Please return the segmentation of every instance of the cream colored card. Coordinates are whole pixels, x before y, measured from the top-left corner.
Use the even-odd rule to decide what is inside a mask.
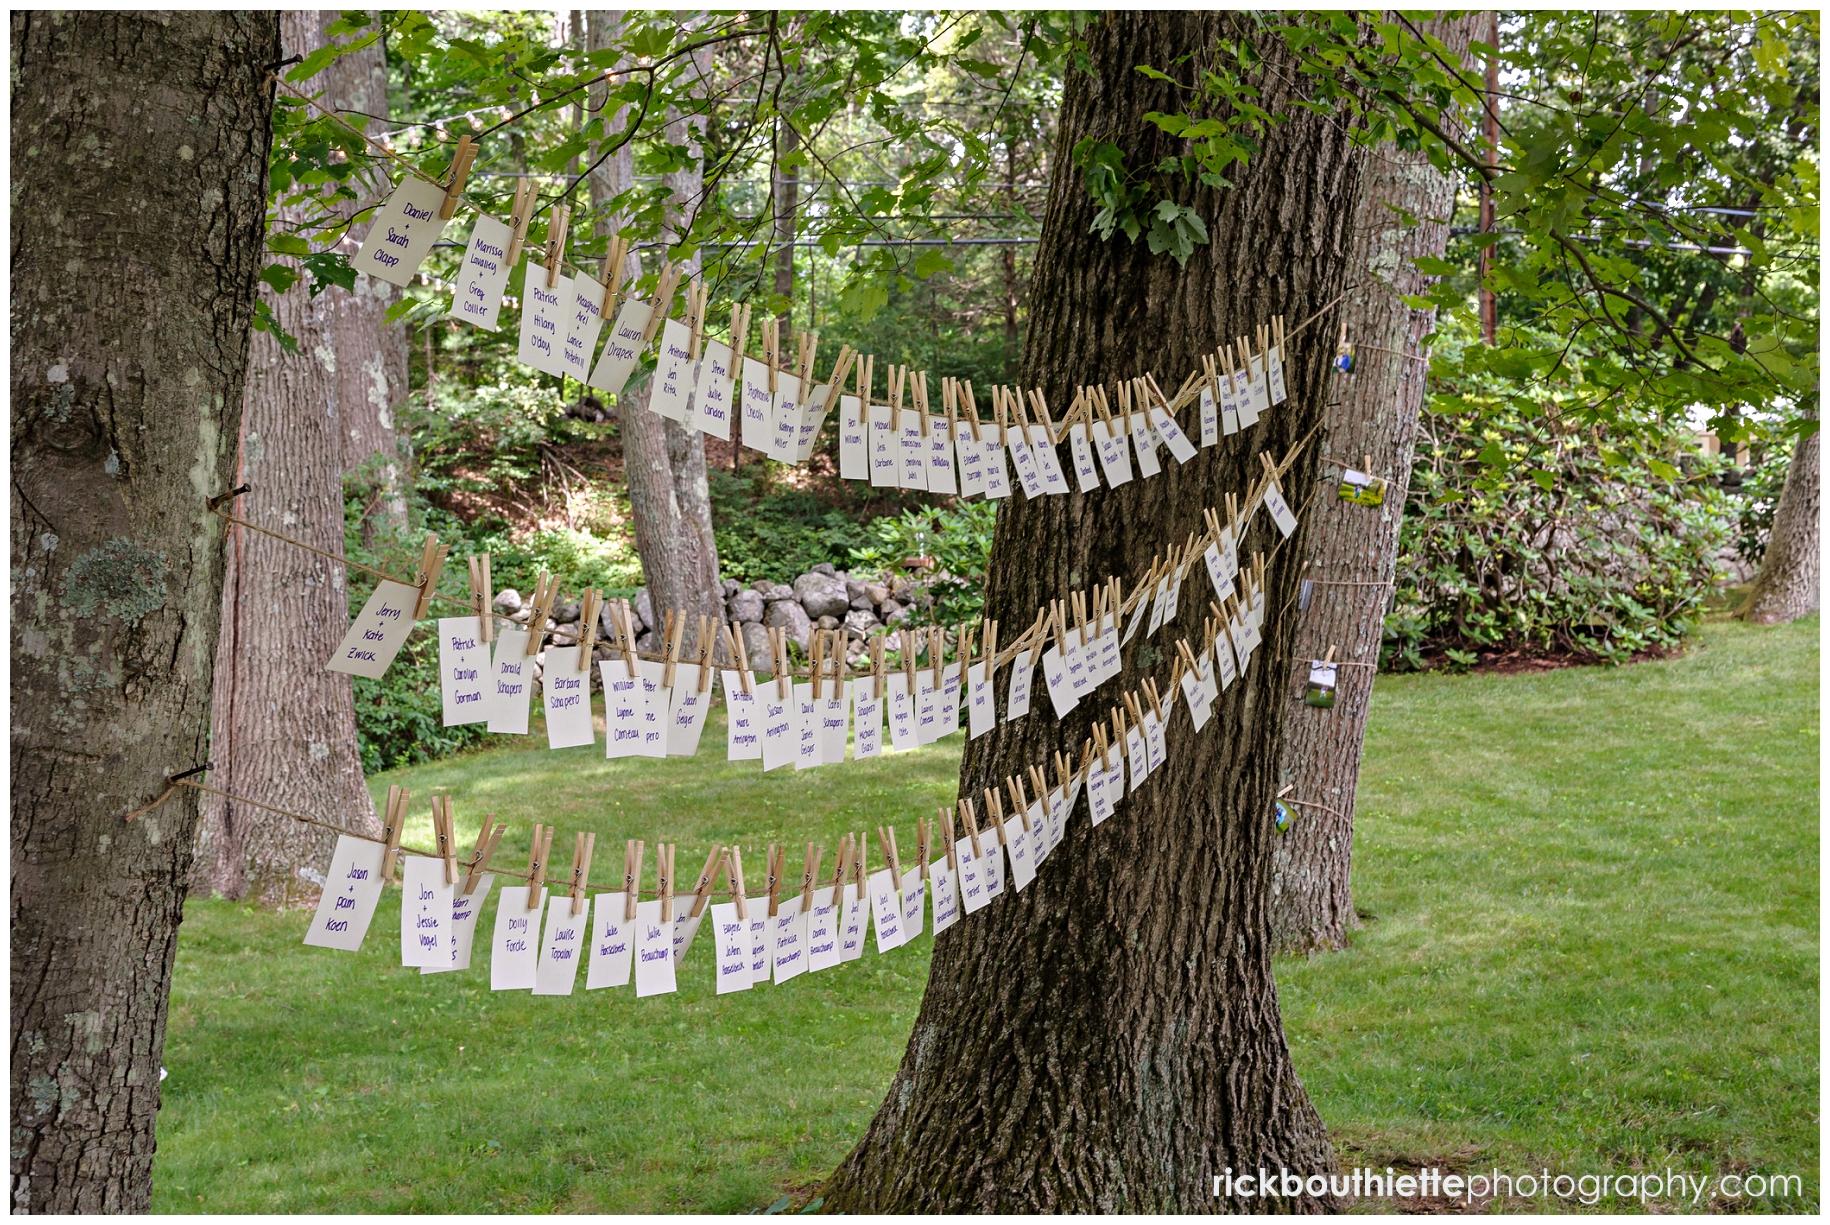
[[[750,989],[752,985],[748,920],[739,916],[735,901],[712,904],[709,909],[716,942],[715,994],[721,994]]]
[[[876,951],[880,956],[904,943],[904,931],[902,919],[902,895],[892,878],[890,871],[886,868],[869,875],[870,908],[876,943]]]
[[[610,759],[642,755],[647,712],[647,689],[639,673],[631,678],[625,661],[620,658],[599,661],[600,677],[605,697],[606,723],[606,757]]]
[[[808,967],[806,939],[807,919],[801,908],[801,895],[778,899],[776,915],[770,917],[769,929],[772,947],[772,970],[774,981],[778,986],[805,972]]]
[[[867,436],[869,426],[862,416],[862,403],[858,396],[843,395],[839,397],[840,420],[840,477],[846,480],[868,480],[871,476],[870,442]]]
[[[1005,722],[1009,722],[1027,715],[1030,705],[1031,686],[1034,669],[1034,653],[1029,649],[1017,653],[1013,661],[1007,693]]]
[[[479,617],[442,618],[438,620],[439,659],[444,727],[486,722],[488,718],[491,671],[489,645],[481,642],[481,627]]]
[[[970,840],[962,838],[955,843],[955,851],[959,866],[958,892],[964,913],[969,914],[975,913],[989,902],[991,898],[980,859],[973,858]],[[984,846],[985,840],[981,837],[981,850],[992,849]],[[992,837],[995,843],[995,833]]]
[[[856,884],[847,884],[844,891],[844,919],[840,936],[841,960],[847,962],[861,958],[865,947],[867,918],[865,913],[866,903],[860,896]]]
[[[930,432],[927,440],[927,475],[925,487],[932,493],[952,495],[957,492],[953,456],[954,450],[946,417],[930,417]]]
[[[1185,464],[1196,456],[1198,450],[1188,439],[1174,419],[1160,405],[1152,406],[1149,414],[1151,423],[1157,434],[1168,446],[1173,456],[1179,464]]]
[[[906,674],[898,672],[887,676],[886,683],[891,747],[897,751],[908,751],[919,747],[916,696],[908,690]]]
[[[777,372],[777,389],[773,396],[770,411],[770,430],[768,452],[771,458],[783,463],[792,463],[798,460],[800,436],[803,420],[803,407],[800,402],[800,383],[798,377],[784,372]]]
[[[694,422],[692,399],[697,375],[698,361],[690,356],[691,330],[679,320],[668,319],[662,325],[657,363],[652,383],[648,408],[663,417],[691,427]],[[639,356],[632,346],[640,340],[641,330],[632,339],[623,336],[620,323],[615,335],[633,355]],[[620,343],[614,338],[605,345],[605,355],[610,353],[611,343]],[[635,364],[632,358],[630,366],[632,372]]]
[[[902,920],[903,942],[906,943],[920,936],[923,930],[926,901],[926,889],[918,868],[902,870]]]
[[[530,255],[524,266],[524,286],[522,294],[522,316],[517,357],[522,364],[544,373],[562,376],[565,372],[561,352],[564,337],[569,325],[569,310],[572,299],[570,278],[560,275],[549,287],[545,268],[537,257]]]
[[[349,264],[357,271],[399,287],[407,286],[447,224],[438,215],[444,203],[445,188],[412,175],[403,178],[386,200],[374,210],[372,225],[359,251]]]
[[[969,432],[962,428],[961,436],[954,442],[958,469],[959,492],[961,496],[984,494],[986,490],[985,464],[982,444],[971,436]]]
[[[745,694],[741,672],[734,670],[722,670],[721,676],[727,711],[727,760],[760,760],[762,754],[758,684],[752,674],[750,680],[751,692]]]
[[[454,291],[452,317],[490,331],[496,331],[510,270],[506,258],[506,250],[513,240],[510,227],[493,218],[479,214],[475,220]]]
[[[833,897],[833,889],[829,886],[817,886],[813,891],[811,907],[806,916],[807,971],[814,972],[835,967],[842,962],[841,929],[844,919],[844,903],[842,886],[837,902]]]
[[[983,468],[984,494],[989,501],[1010,497],[1012,490],[1005,461],[1005,448],[999,439],[996,426],[980,426],[985,438],[979,449],[980,457]]]
[[[675,670],[675,680],[669,700],[669,720],[666,752],[668,756],[692,756],[696,754],[713,696],[709,676],[702,690],[700,684],[700,666],[695,664],[677,664]]]
[[[541,909],[539,905],[531,909],[527,905],[528,885],[504,887],[498,894],[497,913],[493,936],[490,973],[491,990],[532,990],[536,983],[540,937],[539,924]],[[543,905],[547,892],[543,886],[538,899]]]
[[[541,683],[550,750],[596,744],[590,699],[590,671],[577,668],[578,646],[547,647]]]
[[[644,997],[675,992],[677,988],[673,947],[673,923],[661,916],[662,900],[656,899],[638,903],[636,927],[635,978],[637,997]]]
[[[768,900],[765,896],[747,899],[746,903],[749,919],[750,974],[752,983],[757,985],[769,983],[772,979],[772,942],[770,930],[770,918],[767,912]]]
[[[819,722],[820,755],[822,764],[840,764],[844,761],[849,729],[853,681],[841,682],[829,679],[823,687],[822,698],[815,700]]]
[[[779,698],[776,683],[772,679],[757,685],[763,769],[769,771],[794,763],[798,754],[799,713],[793,697]]]
[[[861,678],[853,683],[853,760],[860,760],[881,755],[884,700],[875,696],[875,684],[873,680]]]
[[[403,876],[401,919],[401,964],[406,967],[443,967],[450,964],[452,950],[450,935],[454,890],[445,880],[444,859],[405,854],[402,858]]]
[[[527,735],[535,658],[526,653],[528,630],[502,630],[496,637],[492,665],[493,693],[491,697],[487,731],[511,734]]]
[[[723,440],[731,439],[732,385],[733,352],[729,346],[721,342],[707,340],[704,345],[698,367],[694,393],[694,426],[706,435]]]
[[[610,395],[620,396],[640,360],[643,336],[652,316],[653,304],[631,298],[624,302],[617,312],[601,354],[586,380],[589,385]],[[680,357],[684,356],[685,340],[677,334],[687,332],[684,326],[676,325],[678,331],[674,339],[681,341]],[[663,343],[662,362],[676,361]],[[676,383],[670,399],[685,403]],[[651,398],[651,409],[661,412],[661,406],[654,402],[658,396]]]
[[[358,951],[371,921],[383,888],[380,871],[385,849],[380,843],[339,834],[315,914],[303,941],[305,945],[345,951]]]
[[[1023,829],[1021,821],[1013,818],[1005,823],[1007,843],[1006,849],[1009,859],[1011,883],[1015,891],[1021,891],[1034,879],[1036,866],[1036,849],[1033,835]]]
[[[1104,474],[1106,483],[1109,487],[1116,488],[1130,481],[1132,476],[1126,437],[1121,424],[1123,418],[1115,418],[1109,422],[1102,419],[1093,422],[1093,439]]]
[[[603,321],[599,310],[604,296],[604,287],[587,275],[579,273],[568,281],[570,296],[566,303],[568,328],[563,338],[561,357],[567,376],[586,382],[591,374],[592,360]]]
[[[741,396],[741,444],[750,449],[767,452],[770,446],[773,427],[773,396],[769,389],[767,364],[752,357],[745,357],[743,362]]]
[[[586,984],[587,990],[626,986],[630,980],[633,966],[636,920],[623,918],[626,912],[626,893],[619,892],[596,895]]]
[[[1202,387],[1199,400],[1200,446],[1206,448],[1215,445],[1219,438],[1219,404],[1212,383]]]
[[[820,720],[822,704],[813,698],[811,682],[794,684],[793,708],[795,713],[796,770],[815,768],[824,763],[821,751]]]
[[[417,588],[382,579],[359,612],[325,668],[329,671],[376,679],[381,677],[404,644],[414,625],[413,614],[420,593]]]
[[[932,908],[932,930],[936,936],[957,922],[960,915],[959,895],[954,873],[948,864],[945,854],[929,865],[929,892]]]
[[[874,404],[868,408],[867,421],[870,452],[870,482],[873,487],[896,488],[900,483],[900,458],[898,452],[899,441],[891,419],[891,407]]]
[[[900,464],[897,482],[902,489],[927,490],[927,462],[928,442],[921,432],[921,413],[905,409],[897,415],[901,418],[896,431]]]
[[[567,894],[549,895],[545,930],[533,994],[563,996],[572,994],[579,964],[591,931],[589,899],[584,899],[578,914],[574,914],[572,900]]]
[[[469,970],[471,961],[476,923],[484,901],[490,892],[495,874],[487,873],[480,876],[471,894],[466,895],[461,891],[462,875],[453,896],[451,935],[451,961],[445,966],[425,966],[420,969],[422,974]]]
[[[1084,494],[1100,487],[1097,463],[1094,456],[1094,449],[1088,436],[1086,423],[1077,423],[1069,429],[1070,452],[1079,489]]]
[[[972,664],[969,684],[968,727],[968,739],[975,739],[991,730],[996,725],[995,708],[995,696],[991,680],[987,676],[987,664],[983,661]]]

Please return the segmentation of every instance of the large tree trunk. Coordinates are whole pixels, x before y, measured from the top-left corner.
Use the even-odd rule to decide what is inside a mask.
[[[1760,624],[1779,624],[1818,610],[1820,594],[1819,517],[1820,501],[1819,472],[1819,432],[1814,431],[1798,440],[1774,517],[1762,563],[1740,615],[1747,620]]]
[[[400,450],[394,413],[408,394],[408,337],[404,325],[386,323],[385,314],[401,295],[396,287],[358,272],[353,292],[333,287],[324,292],[334,313],[328,364],[333,364],[337,381],[337,415],[342,429],[341,464],[349,472],[372,464],[369,518],[401,531],[407,527],[406,460]],[[385,125],[389,112],[385,58],[380,41],[336,61],[312,84],[326,89],[326,103],[346,113],[348,120],[372,133]],[[289,16],[312,25],[313,47],[329,43],[328,26],[341,17],[337,10],[307,10]],[[377,163],[365,178],[358,207],[384,197],[392,187],[387,175]],[[353,227],[339,248],[353,256],[366,238],[369,222]]]
[[[1296,622],[1294,667],[1283,700],[1287,710],[1279,783],[1293,786],[1291,809],[1298,818],[1274,851],[1271,911],[1274,946],[1279,952],[1342,948],[1356,923],[1350,884],[1353,814],[1366,723],[1393,575],[1427,370],[1424,341],[1433,329],[1434,313],[1412,309],[1403,295],[1421,295],[1434,279],[1417,271],[1412,259],[1444,254],[1456,185],[1422,156],[1385,144],[1360,152],[1360,189],[1347,275],[1356,288],[1342,306],[1342,317],[1357,348],[1354,374],[1332,378],[1321,452],[1329,478],[1371,461],[1373,474],[1389,480],[1382,507],[1371,508],[1340,500],[1331,481],[1319,488],[1304,578],[1314,581],[1311,606]],[[1333,709],[1311,707],[1304,702],[1309,660],[1323,658],[1332,645],[1342,666]],[[1430,32],[1464,55],[1478,14],[1429,23]]]
[[[186,789],[130,824],[122,818],[166,790],[166,777],[204,761],[222,579],[221,523],[204,505],[231,477],[256,279],[262,265],[271,99],[266,69],[281,57],[274,13],[177,11],[163,13],[12,12],[12,537],[11,1130],[13,1212],[147,1212],[171,971],[193,845],[196,794]]]
[[[697,640],[696,617],[702,613],[723,621],[723,597],[711,521],[703,435],[648,411],[649,383],[621,395],[617,414],[637,548],[654,610],[679,609],[689,617],[684,641],[689,652]],[[665,175],[663,184],[670,190],[669,223],[677,232],[685,227],[679,202],[697,202],[703,180],[699,152],[704,119],[672,117],[667,126],[667,140],[692,149],[692,169]],[[618,230],[625,220],[609,212],[607,205],[633,182],[632,149],[625,144],[589,177],[599,236],[607,237]],[[614,44],[621,24],[622,10],[586,12],[590,50],[603,50]],[[610,121],[610,133],[617,133],[628,117],[626,110]],[[709,70],[709,49],[701,52],[701,72]],[[696,255],[687,274],[698,269]],[[604,106],[601,92],[595,106]]]
[[[1170,763],[1097,830],[1081,811],[1031,887],[1001,900],[937,940],[927,992],[902,1064],[867,1135],[830,1181],[828,1204],[842,1211],[1173,1212],[1332,1206],[1327,1193],[1274,1201],[1214,1194],[1214,1176],[1263,1168],[1313,1176],[1334,1167],[1333,1150],[1290,1062],[1272,975],[1268,889],[1276,834],[1272,811],[1302,533],[1269,560],[1265,643],[1258,664],[1218,702],[1216,724],[1195,735],[1183,709],[1169,723]],[[1121,239],[1102,244],[1089,230],[1096,208],[1064,153],[1089,132],[1116,138],[1134,167],[1152,166],[1181,147],[1143,120],[1146,112],[1180,109],[1178,92],[1133,70],[1145,63],[1194,81],[1207,48],[1250,27],[1230,14],[1159,10],[1108,15],[1087,32],[1093,73],[1070,71],[1062,105],[1056,166],[1035,268],[1022,381],[1064,398],[1068,387],[1150,371],[1172,386],[1219,345],[1282,312],[1293,326],[1326,308],[1345,283],[1354,175],[1345,131],[1289,104],[1294,69],[1279,42],[1267,41],[1261,105],[1290,119],[1273,130],[1227,192],[1183,188],[1213,237],[1184,267]],[[1279,457],[1320,425],[1327,386],[1326,316],[1293,341],[1289,402],[1184,466],[1112,491],[1002,504],[989,573],[986,615],[1022,627],[1046,601],[1118,573],[1136,582],[1154,554],[1202,529],[1202,510],[1254,481],[1261,449]],[[1165,683],[1176,637],[1200,641],[1199,567],[1173,625],[1130,647],[1127,671],[1058,724],[1040,694],[1030,715],[966,746],[961,793],[974,796],[1064,746],[1079,747],[1095,718],[1147,674]],[[1317,486],[1314,440],[1283,482],[1299,509]],[[1244,551],[1273,552],[1276,530],[1259,514]]]
[[[232,525],[216,669],[211,741],[217,787],[280,808],[325,813],[352,829],[378,829],[360,762],[350,677],[323,668],[349,626],[347,573],[341,564]],[[329,291],[312,300],[302,284],[270,299],[274,314],[299,346],[290,356],[268,332],[253,336],[243,408],[240,478],[254,488],[234,502],[239,516],[340,556],[344,537],[342,474],[345,436],[338,409],[342,382],[336,362],[323,359],[338,343],[340,308]],[[285,906],[315,896],[335,841],[334,833],[211,795],[204,805],[198,856],[210,889],[230,899],[251,895],[266,905]],[[285,54],[307,54],[324,43],[322,14],[288,9],[279,16]]]

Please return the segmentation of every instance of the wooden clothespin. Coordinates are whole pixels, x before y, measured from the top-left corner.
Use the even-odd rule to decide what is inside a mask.
[[[486,814],[470,859],[465,864],[466,869],[461,891],[464,896],[470,896],[474,891],[489,863],[505,831],[505,825],[495,824],[491,814]]]
[[[1110,770],[1109,747],[1104,723],[1097,723],[1092,729],[1094,741],[1097,747],[1097,752],[1100,760],[1102,773]]]
[[[624,922],[632,922],[636,918],[643,861],[645,853],[645,843],[641,840],[632,839],[626,841],[626,855],[624,879],[625,911]]]
[[[592,656],[596,641],[602,598],[598,589],[590,588],[583,594],[580,618],[577,633],[577,654],[576,671],[588,672],[591,666]]]
[[[779,315],[765,318],[762,333],[762,345],[764,361],[767,368],[767,379],[768,389],[772,396],[779,392],[778,382],[780,361],[780,340]]]
[[[700,359],[705,323],[707,288],[702,279],[695,277],[689,285],[687,301],[686,323],[689,329],[689,357],[694,363]]]
[[[740,377],[752,310],[748,304],[733,302],[732,307],[731,340],[730,345],[733,355],[733,375]]]
[[[481,643],[491,644],[494,638],[493,623],[493,592],[490,573],[490,555],[486,553],[468,558],[472,604],[479,621]]]
[[[857,363],[858,354],[848,345],[842,345],[839,357],[828,380],[826,397],[821,406],[823,410],[829,411],[842,390],[844,380]],[[810,376],[814,360],[811,350],[808,359],[808,369]],[[817,347],[817,333],[814,339]]]
[[[945,631],[941,626],[936,625],[929,628],[929,651],[933,685],[937,691],[942,687],[943,659],[945,648]]]
[[[916,647],[912,631],[906,628],[899,630],[901,645],[901,655],[902,667],[905,674],[906,693],[912,700],[916,693],[915,666]]]
[[[912,377],[912,396],[919,419],[920,435],[925,438],[930,436],[931,429],[929,401],[927,391],[927,376],[925,371],[916,371]]]
[[[728,848],[726,855],[726,867],[730,896],[739,918],[747,923],[749,917],[747,911],[747,903],[741,859],[741,848],[735,844]]]
[[[599,308],[600,318],[608,318],[625,279],[630,243],[622,234],[611,235],[601,271],[602,275],[603,294]]]
[[[850,865],[851,853],[851,834],[841,836],[832,882],[829,906],[836,907],[842,901],[845,874]]]
[[[549,289],[556,285],[567,239],[571,208],[566,205],[557,205],[549,219],[545,257],[546,283]]]
[[[664,262],[659,275],[652,311],[641,338],[640,346],[643,350],[652,340],[671,311],[673,301],[682,270],[671,262]]]
[[[524,654],[528,657],[536,656],[541,648],[556,589],[550,574],[543,571],[537,577],[535,588],[528,607],[529,615],[527,624],[528,638]]]
[[[1005,826],[1002,797],[996,787],[984,789],[987,806],[987,812],[997,831],[999,844],[1008,848],[1008,838]]]
[[[1272,325],[1275,337],[1275,346],[1277,350],[1280,364],[1288,365],[1288,357],[1286,346],[1285,317],[1281,314],[1273,317]]]
[[[823,846],[809,841],[806,850],[801,888],[801,906],[803,915],[812,909],[812,896],[819,869],[823,856]]]
[[[672,609],[666,611],[666,644],[664,658],[663,686],[671,689],[675,679],[675,671],[678,663],[685,623],[685,616]]]
[[[902,889],[900,868],[896,845],[894,826],[879,826],[878,831],[881,849],[886,857],[891,874],[893,886],[899,898]]]
[[[675,860],[677,845],[669,843],[657,846],[657,867],[661,905],[661,920],[666,923],[671,923],[674,919],[673,904],[675,881]]]
[[[631,603],[625,598],[618,601],[618,611],[621,628],[619,645],[625,662],[627,677],[632,678],[638,676],[636,636],[633,626],[633,615]]]
[[[1147,677],[1142,679],[1141,684],[1153,713],[1160,724],[1164,721],[1159,693],[1154,678]]]
[[[982,852],[973,801],[963,796],[958,802],[962,822],[967,831],[975,862],[981,857]],[[954,865],[957,870],[956,859]]]
[[[1006,783],[1014,810],[1027,834],[1032,831],[1027,813],[1029,807],[1027,794],[1020,776],[1007,775]]]
[[[594,854],[595,832],[577,834],[569,894],[571,901],[571,915],[578,916],[585,906],[591,862]]]
[[[884,652],[885,646],[885,636],[877,635],[870,640],[870,673],[873,684],[873,697],[880,701],[884,698],[885,681]]]
[[[523,177],[517,180],[511,215],[511,237],[505,263],[511,270],[516,264],[523,247],[536,202],[537,190],[531,178]]]
[[[771,627],[769,633],[771,656],[770,665],[776,685],[778,700],[789,701],[792,696],[791,664],[789,660],[785,630],[780,627]]]
[[[1331,644],[1328,648],[1325,656],[1322,662],[1325,664],[1333,664],[1337,648],[1337,644]]]
[[[467,181],[478,147],[470,135],[461,135],[450,168],[450,174],[445,196],[438,214],[442,220],[449,220],[454,214]]]
[[[917,846],[920,880],[924,882],[929,881],[930,823],[924,818],[917,818]]]
[[[443,859],[445,867],[445,880],[447,884],[455,884],[457,880],[457,867],[450,795],[440,797],[436,795],[432,799],[432,812],[435,841],[439,856]]]
[[[552,840],[555,832],[554,827],[536,824],[530,846],[528,876],[527,910],[534,910],[540,905],[540,892],[545,880]]]
[[[712,630],[713,623],[709,615],[701,614],[698,618],[697,638],[698,654],[698,675],[697,692],[703,694],[709,691],[712,683],[715,648],[715,640]]]
[[[823,699],[824,668],[823,664],[826,636],[824,632],[816,629],[810,636],[810,653],[811,691],[812,697],[816,702]]]
[[[696,918],[702,914],[712,892],[719,872],[723,866],[725,848],[719,844],[714,844],[703,865],[695,886],[689,916]]]
[[[779,889],[781,874],[781,849],[776,843],[770,843],[768,849],[766,864],[766,872],[768,915],[772,918],[777,916],[779,905]]]
[[[937,809],[937,819],[942,835],[950,872],[957,873],[958,867],[956,848],[952,824],[952,808],[943,806]]]
[[[998,622],[994,619],[981,621],[981,654],[984,664],[986,683],[993,679],[998,666],[997,648]]]
[[[1035,790],[1036,799],[1040,801],[1045,807],[1050,807],[1049,792],[1046,769],[1047,760],[1041,768],[1032,765],[1028,767],[1031,783]]]
[[[733,621],[727,631],[728,637],[728,650],[735,667],[738,671],[742,692],[746,695],[752,695],[754,691],[753,677],[748,660],[740,623]]]
[[[868,900],[868,869],[867,858],[868,846],[861,831],[853,835],[852,844],[854,852],[853,871],[853,881],[857,889],[858,899]]]
[[[420,588],[413,616],[416,621],[426,616],[444,565],[449,545],[440,545],[435,535],[429,535],[426,540],[414,585]]]
[[[392,880],[394,866],[398,858],[400,841],[410,790],[390,784],[383,829],[384,851],[379,878],[384,886]]]
[[[961,382],[956,380],[956,394],[960,399],[974,442],[983,442],[981,424],[973,395],[970,381]]]

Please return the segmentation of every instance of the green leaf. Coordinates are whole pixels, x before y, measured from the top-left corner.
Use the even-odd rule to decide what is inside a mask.
[[[309,296],[314,298],[331,285],[339,286],[347,290],[354,290],[356,272],[344,254],[325,252],[304,257],[301,262],[312,277]]]
[[[953,261],[939,249],[928,249],[914,260],[913,271],[916,278],[924,280],[940,272],[951,272],[954,267]]]
[[[275,263],[266,266],[261,273],[260,280],[268,285],[278,294],[285,294],[301,277],[301,273],[286,265]]]
[[[1647,462],[1648,469],[1656,475],[1668,481],[1674,481],[1679,479],[1680,474],[1677,468],[1666,462],[1656,459],[1649,458]]]
[[[840,297],[843,308],[859,316],[861,321],[867,322],[889,303],[888,289],[879,283],[867,282],[849,286],[842,291]]]
[[[302,257],[311,254],[311,247],[308,241],[301,237],[291,234],[270,234],[267,241],[268,250],[276,254],[298,256]]]

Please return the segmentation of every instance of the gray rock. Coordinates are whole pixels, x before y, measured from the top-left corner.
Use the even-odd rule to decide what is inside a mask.
[[[796,598],[794,588],[781,584],[775,584],[761,589],[763,598],[767,604],[785,600],[792,600]]]
[[[527,624],[531,617],[532,609],[524,607],[508,615],[510,620],[523,625]]]
[[[520,610],[524,604],[521,596],[513,587],[501,591],[495,598],[493,608],[504,615],[511,615]]]
[[[577,601],[571,601],[556,606],[553,616],[553,621],[560,625],[566,625],[575,623],[579,621],[582,609],[581,602]]]
[[[656,629],[659,625],[648,589],[644,587],[638,589],[632,602],[633,608],[635,628],[639,635],[644,629]]]
[[[753,670],[766,669],[769,653],[769,639],[767,631],[763,625],[758,622],[745,622],[741,628],[746,656]]]
[[[890,592],[888,585],[880,583],[870,583],[863,586],[864,594],[872,606],[881,606],[891,599]]]
[[[598,620],[598,632],[600,641],[621,637],[612,613],[612,603],[606,600],[600,610]]]
[[[848,600],[853,602],[854,608],[858,600],[864,598],[864,583],[846,578],[844,582]]]
[[[815,574],[823,575],[830,578],[837,577],[837,573],[835,567],[830,563],[820,563],[815,565],[811,568],[811,572]]]
[[[765,614],[763,624],[767,627],[784,629],[796,645],[804,651],[809,647],[812,622],[800,604],[792,600],[780,600],[770,604]]]
[[[765,594],[777,586],[772,580],[761,579],[751,582],[752,589]]]
[[[850,605],[851,609],[858,611],[871,612],[874,610],[874,606],[867,596],[859,595],[851,600]]]
[[[909,609],[891,600],[887,600],[878,608],[878,614],[884,626],[897,626],[909,620],[912,615]]]
[[[724,579],[722,585],[722,592],[726,600],[742,588],[742,584],[733,579]]]
[[[727,603],[727,619],[747,624],[761,622],[765,611],[765,603],[761,593],[751,589],[739,589],[731,595]]]
[[[871,611],[854,609],[845,616],[844,623],[849,633],[861,636],[867,636],[873,631],[880,628],[881,623]]]
[[[661,644],[655,631],[650,630],[638,633],[636,643],[638,652],[657,653],[661,650]]]
[[[824,615],[817,619],[816,623],[821,630],[830,632],[839,628],[842,622],[839,619],[830,615]]]
[[[810,573],[796,579],[793,589],[793,594],[811,619],[826,616],[840,617],[849,611],[850,603],[843,584],[829,575]]]

